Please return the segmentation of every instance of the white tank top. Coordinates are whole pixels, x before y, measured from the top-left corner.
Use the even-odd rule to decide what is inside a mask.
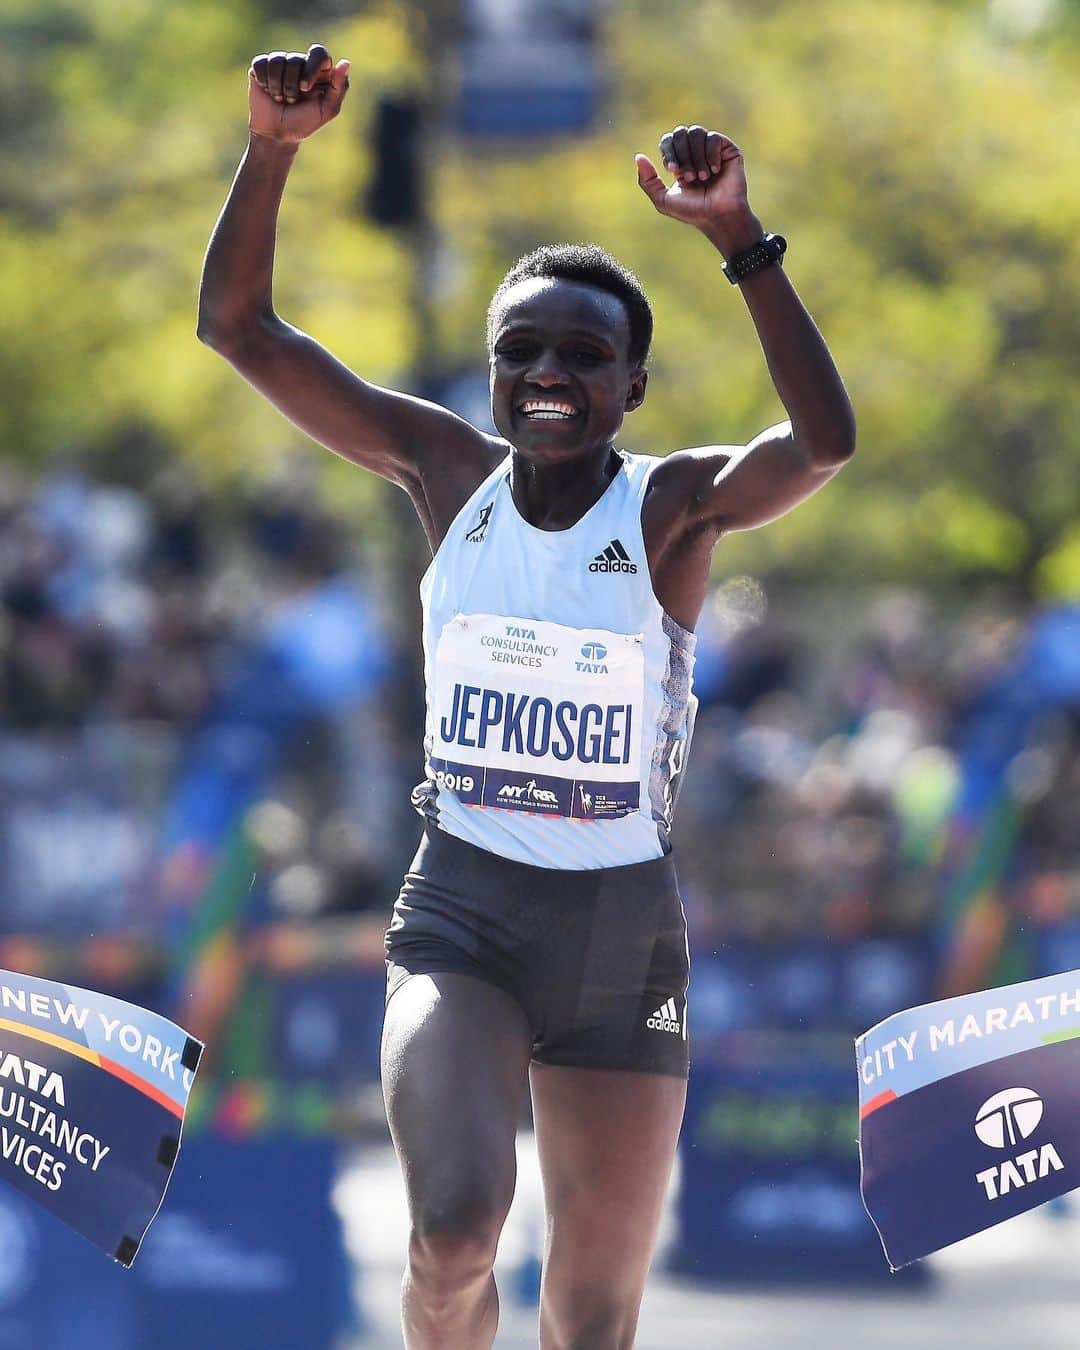
[[[412,793],[416,808],[445,832],[503,857],[546,868],[595,869],[643,861],[668,853],[671,818],[697,705],[690,691],[696,638],[665,613],[653,592],[642,534],[641,510],[650,473],[661,459],[620,452],[621,467],[598,501],[566,531],[543,531],[523,520],[511,496],[508,458],[481,484],[455,518],[421,582],[426,693],[425,780]]]

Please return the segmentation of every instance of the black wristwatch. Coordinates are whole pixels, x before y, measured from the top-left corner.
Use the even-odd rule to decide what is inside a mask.
[[[773,263],[781,264],[787,245],[786,239],[782,236],[770,233],[752,247],[732,256],[722,264],[722,269],[731,284],[737,284]]]

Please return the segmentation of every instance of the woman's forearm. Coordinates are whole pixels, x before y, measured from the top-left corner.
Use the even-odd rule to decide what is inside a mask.
[[[272,314],[272,283],[278,211],[284,188],[298,146],[253,134],[212,234],[204,262],[199,297],[198,336],[210,345],[247,324]]]
[[[844,385],[822,335],[781,267],[775,264],[764,268],[738,285],[753,320],[776,389],[801,443],[824,464],[846,458],[854,442],[854,416]],[[765,235],[758,218],[748,211],[713,224],[702,231],[726,258],[752,245]]]

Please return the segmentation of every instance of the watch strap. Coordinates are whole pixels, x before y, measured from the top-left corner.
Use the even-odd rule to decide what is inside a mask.
[[[731,284],[737,284],[773,263],[781,263],[787,247],[787,241],[783,236],[770,233],[751,247],[734,255],[722,264],[722,269]]]

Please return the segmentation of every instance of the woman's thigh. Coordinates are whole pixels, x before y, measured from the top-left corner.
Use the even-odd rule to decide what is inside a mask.
[[[512,1198],[516,1174],[515,1139],[526,1086],[533,1037],[523,1010],[508,993],[478,978],[454,972],[411,975],[396,989],[386,1006],[381,1052],[383,1093],[392,1137],[402,1166],[414,1232],[478,1230],[501,1225]]]

